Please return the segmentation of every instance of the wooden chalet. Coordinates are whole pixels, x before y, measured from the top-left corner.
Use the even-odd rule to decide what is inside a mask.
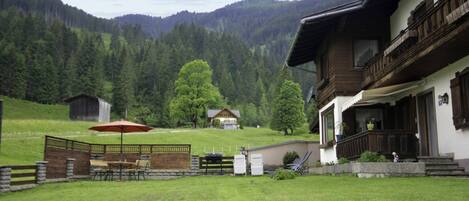
[[[69,104],[70,109],[69,110],[69,116],[71,120],[92,121],[105,122],[109,122],[110,120],[111,104],[100,98],[83,94],[69,98],[64,101]]]
[[[224,108],[226,109],[209,109],[207,112],[207,118],[209,122],[209,126],[212,127],[217,127],[225,129],[238,129],[239,127],[239,123],[240,114],[239,110],[234,110],[228,109]],[[215,122],[220,122],[218,123]]]
[[[390,157],[392,152],[396,152],[403,158],[451,156],[468,169],[469,165],[469,13],[469,0],[335,0],[329,2],[329,8],[315,12],[301,19],[301,25],[286,61],[287,65],[292,68],[313,60],[317,68],[316,98],[320,113],[321,163],[336,161],[340,158],[356,159],[365,151],[375,151]]]

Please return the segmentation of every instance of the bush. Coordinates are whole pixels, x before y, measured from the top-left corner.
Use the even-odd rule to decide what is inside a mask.
[[[288,164],[292,164],[293,163],[295,159],[299,158],[299,156],[297,152],[293,151],[294,152],[288,152],[284,155],[283,160],[284,169],[285,167],[286,169]]]
[[[346,158],[342,158],[344,157],[340,158],[338,161],[338,164],[346,164],[351,162]]]
[[[323,166],[321,162],[318,160],[317,162],[316,160],[314,167],[322,167]]]
[[[284,168],[278,168],[280,169],[276,169],[276,170],[272,176],[272,179],[277,180],[285,180],[294,179],[297,175],[298,174],[290,170],[282,169]]]
[[[375,152],[365,151],[367,152],[365,152],[361,154],[359,160],[358,158],[358,162],[387,162],[389,161],[385,158],[386,157]]]
[[[221,128],[221,123],[220,119],[215,119],[213,125],[214,128]]]

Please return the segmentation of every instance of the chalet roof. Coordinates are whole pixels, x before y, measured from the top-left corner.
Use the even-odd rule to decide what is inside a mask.
[[[69,103],[72,102],[77,99],[82,98],[87,98],[94,99],[100,102],[108,103],[109,104],[108,102],[103,99],[98,97],[85,94],[81,94],[71,97],[68,98],[64,100],[65,103]]]
[[[209,109],[207,112],[207,116],[208,118],[212,118],[214,117],[221,112],[221,111],[226,110],[230,112],[238,118],[242,117],[240,116],[240,112],[239,110],[223,109],[224,110],[216,109]]]
[[[360,10],[367,7],[372,3],[380,3],[397,2],[397,0],[328,0],[326,5],[310,14],[302,18],[300,22],[301,24],[292,45],[287,59],[286,64],[291,67],[303,64],[315,60],[316,52],[327,33],[334,27],[337,22],[337,18],[346,14]]]

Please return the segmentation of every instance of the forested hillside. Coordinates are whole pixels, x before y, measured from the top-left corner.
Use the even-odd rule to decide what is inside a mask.
[[[63,4],[61,0],[0,0],[0,9],[2,10],[7,9],[13,6],[23,12],[28,13],[40,14],[44,17],[46,21],[51,22],[58,19],[68,26],[72,26],[76,27],[85,28],[91,31],[106,32],[114,32],[119,30],[119,25],[109,20],[98,18],[87,13],[77,8],[64,4]]]
[[[303,16],[337,5],[337,0],[313,0],[291,1],[265,0],[244,0],[219,9],[209,13],[193,13],[185,11],[165,18],[140,15],[128,15],[115,18],[115,20],[121,24],[139,24],[146,33],[156,37],[163,33],[167,33],[176,25],[182,23],[194,23],[210,30],[232,34],[239,37],[248,45],[250,49],[255,49],[264,55],[280,69],[283,65],[289,49],[299,25],[299,21]],[[303,72],[296,69],[293,73],[294,79],[302,85],[303,93],[306,96],[310,88],[314,83],[313,74]],[[310,64],[302,67],[310,70],[314,70],[314,66]]]
[[[181,67],[186,63],[195,59],[202,59],[207,61],[213,70],[213,80],[227,103],[232,107],[240,108],[244,114],[245,124],[252,125],[265,123],[270,112],[267,109],[274,91],[275,76],[278,68],[270,63],[268,59],[252,51],[237,38],[224,33],[209,32],[203,28],[192,25],[178,25],[170,32],[157,39],[145,38],[143,32],[136,27],[126,26],[120,31],[111,35],[107,33],[99,33],[83,28],[72,28],[67,26],[60,20],[48,21],[42,14],[25,12],[21,9],[11,8],[0,12],[0,71],[0,94],[16,98],[25,99],[41,103],[61,103],[64,98],[81,93],[101,96],[113,103],[113,110],[116,115],[123,116],[128,112],[130,119],[156,126],[175,126],[171,120],[168,105],[174,94],[174,82]]]

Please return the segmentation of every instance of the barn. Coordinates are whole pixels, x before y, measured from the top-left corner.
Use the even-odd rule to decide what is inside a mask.
[[[71,120],[92,121],[105,122],[109,122],[110,118],[111,104],[102,99],[101,98],[84,94],[82,94],[66,99],[65,102],[69,104],[69,116]]]

